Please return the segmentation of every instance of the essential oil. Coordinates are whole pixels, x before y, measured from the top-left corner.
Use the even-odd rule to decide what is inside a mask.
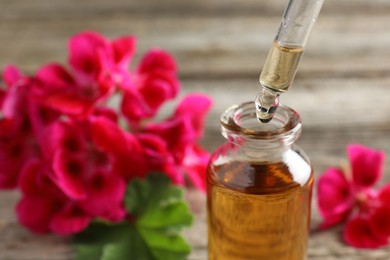
[[[242,104],[229,107],[221,117],[222,133],[227,140],[225,144],[221,145],[211,156],[207,174],[208,237],[208,244],[209,260],[303,260],[306,256],[309,231],[312,186],[313,182],[313,174],[311,165],[308,159],[300,148],[294,144],[300,135],[302,126],[299,115],[293,110],[283,105],[277,110],[272,121],[266,124],[258,124],[256,116],[256,108],[252,102]]]

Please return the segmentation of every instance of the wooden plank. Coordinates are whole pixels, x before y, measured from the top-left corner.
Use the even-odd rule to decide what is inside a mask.
[[[38,236],[32,234],[25,230],[15,222],[15,218],[11,214],[13,206],[16,202],[18,197],[15,192],[1,192],[3,198],[0,202],[0,206],[3,210],[0,213],[0,259],[15,260],[72,260],[73,252],[66,240],[57,236],[50,235]],[[308,259],[315,260],[322,260],[326,259],[331,260],[337,259],[358,260],[387,260],[390,253],[390,249],[368,250],[361,250],[349,247],[340,242],[341,232],[340,228],[330,231],[319,232],[317,228],[321,219],[318,213],[314,195],[313,202],[313,213],[311,227],[311,232],[309,242]],[[193,246],[193,251],[188,260],[203,260],[207,258],[207,235],[206,214],[204,206],[205,200],[204,195],[200,194],[196,191],[190,190],[188,196],[193,209],[197,216],[194,224],[190,229],[185,231],[185,235]]]
[[[66,42],[69,37],[81,30],[90,29],[98,31],[109,37],[119,36],[125,34],[134,34],[139,38],[137,60],[141,53],[154,46],[159,46],[173,53],[178,61],[181,77],[186,78],[198,77],[218,78],[257,77],[262,67],[279,23],[279,18],[254,17],[212,18],[193,17],[184,19],[172,17],[157,17],[153,20],[146,17],[141,18],[112,16],[106,19],[94,18],[81,18],[64,21],[60,19],[48,22],[44,20],[36,20],[26,23],[18,21],[3,22],[0,35],[0,44],[5,47],[0,49],[0,68],[9,63],[17,64],[30,73],[36,70],[40,64],[55,60],[64,63],[66,59]],[[316,25],[299,69],[298,77],[374,77],[386,75],[390,69],[390,37],[388,33],[390,26],[387,15],[377,15],[373,17],[369,15],[349,16],[323,16]]]
[[[49,235],[44,235],[40,236],[32,234],[21,226],[17,222],[14,210],[19,197],[18,193],[14,191],[10,192],[0,191],[0,259],[5,260],[65,260],[72,259],[73,252],[69,245],[68,240],[59,236]]]
[[[372,128],[385,129],[390,123],[390,119],[385,112],[390,110],[390,104],[388,101],[388,90],[387,85],[390,81],[390,74],[389,77],[379,78],[298,78],[288,93],[282,95],[280,99],[282,103],[286,104],[292,107],[300,113],[306,128],[317,129],[322,128],[326,130],[333,128],[346,128],[372,126]],[[195,91],[206,93],[215,100],[215,106],[212,111],[210,124],[215,128],[214,122],[218,122],[218,117],[226,108],[232,104],[254,100],[260,88],[257,78],[251,79],[204,79],[182,80],[182,96]]]
[[[287,0],[264,0],[260,1],[256,0],[245,0],[237,1],[231,0],[219,1],[215,0],[209,1],[193,1],[171,0],[160,1],[152,0],[135,1],[121,0],[115,0],[107,1],[101,0],[87,1],[69,0],[65,1],[57,0],[36,0],[32,1],[18,0],[1,0],[0,4],[2,7],[0,11],[2,19],[21,20],[53,20],[72,17],[73,18],[82,17],[86,18],[108,16],[112,15],[137,16],[167,16],[171,17],[206,16],[276,16],[281,17],[283,10],[287,4]],[[326,0],[323,8],[322,13],[327,14],[357,15],[362,14],[387,14],[390,9],[390,3],[385,0],[373,0],[369,1],[361,0],[348,1]]]

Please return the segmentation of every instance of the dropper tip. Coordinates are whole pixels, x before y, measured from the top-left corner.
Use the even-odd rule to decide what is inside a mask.
[[[256,106],[256,112],[258,120],[262,123],[267,123],[271,121],[278,107],[279,103],[279,93],[276,92],[269,89],[263,86],[262,90],[256,98],[255,102]]]
[[[256,112],[258,120],[262,123],[267,123],[271,121],[273,117],[275,112],[276,112],[277,106],[272,107],[269,109],[265,109],[267,108],[263,107],[257,103],[256,104]]]
[[[260,122],[263,123],[267,123],[271,121],[273,117],[274,116],[271,117],[266,119],[258,117],[257,117]]]

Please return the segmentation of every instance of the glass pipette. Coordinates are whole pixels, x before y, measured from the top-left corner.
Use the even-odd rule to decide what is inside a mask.
[[[261,89],[255,101],[256,105],[257,117],[261,122],[266,123],[271,120],[278,106],[280,94],[288,91],[293,81],[308,38],[314,24],[321,9],[324,0],[290,0],[285,10],[281,24],[276,37],[273,42],[264,66],[261,73],[260,78]]]

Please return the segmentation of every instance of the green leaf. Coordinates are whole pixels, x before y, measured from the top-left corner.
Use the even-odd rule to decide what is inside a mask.
[[[76,254],[75,259],[94,260],[99,259],[99,258],[102,253],[102,247],[99,245],[85,245],[81,244],[76,246]]]
[[[191,248],[179,234],[182,229],[191,225],[193,218],[183,198],[183,190],[171,184],[169,180],[165,175],[156,173],[149,175],[148,181],[141,184],[139,180],[133,181],[127,188],[125,201],[127,210],[131,210],[135,213],[137,220],[135,225],[137,230],[155,259],[162,260],[173,260],[184,259],[190,252]],[[140,188],[143,184],[144,188]],[[138,198],[137,200],[132,198]]]
[[[193,218],[183,198],[184,190],[172,185],[167,177],[162,174],[157,173],[149,175],[147,179],[143,180],[135,179],[128,186],[125,197],[125,207],[129,214],[136,218],[135,222],[126,221],[119,224],[113,224],[102,222],[92,223],[88,229],[75,237],[74,241],[76,252],[76,260],[123,260],[127,259],[148,260],[176,260],[185,259],[192,249],[180,235],[180,231],[184,228],[190,226]]]
[[[165,259],[170,260],[170,259],[174,260],[185,259],[188,254],[190,253],[191,249],[190,247],[181,236],[177,235],[167,235],[166,233],[156,230],[140,229],[140,235],[144,238],[146,243],[149,247],[153,256],[157,259],[161,260]]]

